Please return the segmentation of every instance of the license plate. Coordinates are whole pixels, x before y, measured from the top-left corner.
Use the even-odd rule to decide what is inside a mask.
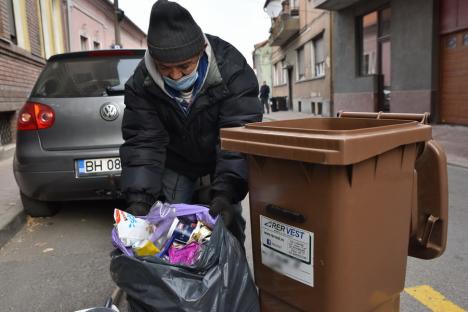
[[[121,163],[119,157],[113,157],[111,158],[87,159],[76,160],[76,171],[78,177],[98,175],[103,175],[119,173],[121,172]]]

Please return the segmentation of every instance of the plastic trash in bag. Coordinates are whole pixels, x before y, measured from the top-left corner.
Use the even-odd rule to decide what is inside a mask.
[[[178,217],[186,216],[195,214],[198,220],[202,221],[206,224],[214,227],[210,239],[206,244],[198,260],[192,265],[188,266],[171,264],[163,259],[156,257],[134,257],[131,249],[119,244],[113,231],[113,242],[122,252],[112,257],[110,269],[114,282],[127,293],[127,300],[131,311],[137,312],[160,311],[182,311],[186,312],[229,311],[260,311],[258,295],[251,274],[244,251],[237,239],[227,230],[221,218],[214,220],[209,213],[206,207],[180,204],[171,206],[176,208],[175,212]],[[161,216],[157,213],[157,209],[152,209],[146,219],[150,223],[155,224],[161,221]]]

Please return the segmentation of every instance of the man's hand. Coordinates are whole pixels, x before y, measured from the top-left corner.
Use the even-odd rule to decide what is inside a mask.
[[[149,204],[141,202],[136,202],[134,203],[130,203],[129,207],[127,207],[126,212],[127,212],[135,216],[146,216],[148,213],[151,207]]]
[[[226,226],[227,228],[230,224],[234,216],[234,206],[226,196],[220,195],[216,195],[211,202],[209,211],[212,216],[214,216],[221,215]]]

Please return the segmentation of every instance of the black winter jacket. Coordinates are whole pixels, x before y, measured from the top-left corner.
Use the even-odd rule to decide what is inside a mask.
[[[262,108],[258,98],[258,83],[254,73],[241,54],[230,44],[217,37],[207,35],[217,67],[218,79],[207,79],[198,96],[192,104],[188,115],[184,115],[174,100],[167,95],[150,76],[144,60],[138,66],[133,75],[127,82],[125,88],[125,108],[122,125],[122,131],[124,142],[120,149],[120,155],[122,162],[121,188],[129,202],[143,202],[152,204],[160,193],[162,173],[165,167],[193,179],[209,174],[214,174],[213,191],[229,194],[233,203],[242,200],[247,192],[247,164],[244,156],[238,153],[220,150],[219,128],[243,126],[247,123],[262,121]]]

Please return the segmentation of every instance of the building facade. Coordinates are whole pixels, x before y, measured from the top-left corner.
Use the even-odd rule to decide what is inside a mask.
[[[274,98],[285,99],[287,108],[296,111],[311,113],[315,115],[329,116],[333,112],[330,88],[331,80],[330,39],[331,41],[330,12],[314,9],[313,2],[306,0],[288,1],[280,1],[281,10],[277,16],[272,18],[272,23],[270,41],[272,48],[273,84],[272,93]],[[269,0],[264,4],[268,12],[268,6],[279,5],[278,0]]]
[[[272,72],[271,53],[272,49],[270,45],[268,39],[266,41],[259,43],[254,46],[253,59],[253,67],[256,73],[256,75],[260,86],[263,84],[264,80],[271,89],[273,78]]]
[[[439,121],[445,123],[450,123],[468,125],[468,1],[462,0],[446,0],[440,2],[440,16],[439,39],[440,54],[439,87],[439,100],[438,104],[440,116]]]
[[[71,51],[111,48],[115,42],[114,27],[114,8],[112,2],[105,0],[91,1],[87,0],[0,0],[0,147],[0,151],[15,142],[16,113],[25,102],[37,78],[45,64],[45,60],[55,54]],[[146,48],[146,34],[125,16],[120,23],[122,46],[126,48]]]
[[[70,19],[70,51],[77,51],[114,48],[115,43],[114,18],[114,8],[113,3],[107,0],[68,0],[68,8]],[[122,48],[146,48],[146,34],[141,30],[128,18],[124,17],[120,23],[120,28],[121,44]]]
[[[61,1],[57,0],[0,0],[0,124],[0,148],[13,143],[15,139],[16,113],[24,103],[36,79],[45,63],[45,58],[52,54],[64,52],[66,48],[64,43],[66,36],[63,30],[64,18]]]
[[[416,113],[431,112],[432,121],[468,124],[468,41],[468,2],[461,0],[408,0],[314,0],[316,7],[333,11],[333,94],[335,110],[360,111],[385,111],[407,113]]]

